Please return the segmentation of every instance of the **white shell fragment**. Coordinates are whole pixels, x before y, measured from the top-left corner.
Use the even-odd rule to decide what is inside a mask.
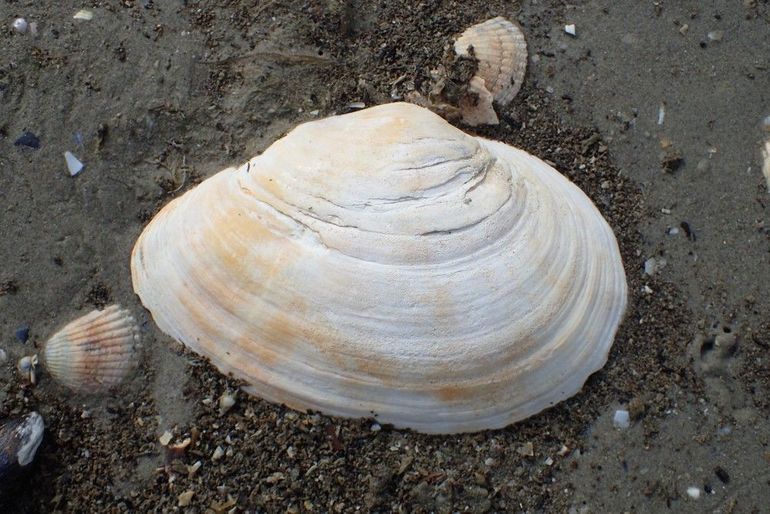
[[[454,51],[459,56],[474,56],[478,61],[478,70],[469,85],[469,89],[478,95],[478,101],[464,100],[460,107],[463,122],[472,126],[483,124],[497,124],[499,121],[492,105],[493,101],[501,105],[506,105],[511,102],[521,88],[526,71],[527,61],[527,47],[524,35],[519,26],[501,17],[497,17],[468,28],[454,43]]]
[[[631,424],[630,415],[629,411],[625,410],[616,410],[614,414],[613,420],[613,424],[615,428],[623,430],[629,428]]]
[[[411,104],[393,103],[300,125],[261,154],[238,167],[225,169],[164,207],[137,240],[131,259],[133,287],[162,330],[209,359],[222,372],[248,382],[247,392],[290,407],[348,417],[376,417],[377,422],[432,433],[466,432],[503,427],[547,408],[579,391],[589,375],[603,366],[627,303],[625,275],[614,234],[584,193],[543,161],[511,146],[467,135],[428,110]]]
[[[576,36],[576,25],[574,24],[569,24],[564,26],[564,30],[566,34],[573,36]]]
[[[64,155],[69,172],[71,176],[75,176],[83,170],[84,166],[71,152],[65,151]]]
[[[43,355],[44,363],[49,372],[56,380],[76,392],[95,393],[109,389],[120,384],[136,364],[140,345],[139,331],[133,316],[126,310],[117,305],[112,305],[100,311],[96,310],[70,323],[51,337],[45,344]]]
[[[73,17],[74,19],[79,20],[89,21],[92,20],[93,16],[93,12],[89,10],[83,9],[77,12]]]

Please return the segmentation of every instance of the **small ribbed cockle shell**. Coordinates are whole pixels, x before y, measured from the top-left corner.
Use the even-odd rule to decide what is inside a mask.
[[[134,318],[129,311],[117,305],[112,305],[102,310],[96,310],[70,323],[56,333],[46,342],[43,353],[44,364],[54,379],[76,392],[94,393],[109,389],[120,384],[134,367],[137,361],[140,344],[139,331]]]
[[[516,24],[501,17],[497,17],[472,26],[463,32],[454,43],[454,50],[457,56],[475,57],[478,61],[478,70],[469,83],[469,90],[477,94],[479,99],[467,98],[462,100],[459,107],[463,122],[472,126],[483,124],[497,124],[499,121],[493,107],[493,101],[503,106],[511,102],[521,87],[526,72],[527,60],[527,45],[522,31]]]

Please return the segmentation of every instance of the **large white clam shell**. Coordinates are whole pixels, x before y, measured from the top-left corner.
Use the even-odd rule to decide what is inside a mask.
[[[523,32],[516,24],[501,17],[497,17],[467,28],[454,42],[454,52],[460,56],[474,56],[478,61],[478,68],[468,87],[479,96],[476,103],[467,98],[459,105],[464,123],[474,126],[482,124],[495,124],[499,121],[492,105],[493,101],[503,106],[511,102],[521,88],[525,76],[528,56],[526,42]]]
[[[613,232],[588,198],[559,173],[535,157],[508,145],[468,136],[428,110],[411,104],[393,103],[301,125],[241,167],[225,169],[166,206],[144,230],[134,248],[131,265],[134,288],[162,330],[211,360],[221,371],[249,382],[248,392],[294,407],[350,417],[376,416],[381,422],[432,433],[460,432],[502,427],[538,412],[578,392],[589,375],[603,366],[626,304],[626,279]]]
[[[73,321],[57,332],[45,344],[43,355],[44,363],[50,374],[59,382],[77,392],[93,393],[107,390],[121,383],[137,363],[140,341],[139,330],[131,313],[117,305],[112,305],[102,310],[96,310]]]

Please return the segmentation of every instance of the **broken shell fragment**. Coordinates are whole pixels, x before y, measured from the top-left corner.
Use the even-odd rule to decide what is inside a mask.
[[[209,359],[222,372],[248,382],[245,391],[290,407],[348,417],[376,417],[379,423],[431,433],[467,432],[502,427],[539,412],[578,392],[589,375],[603,366],[626,305],[626,278],[613,232],[585,194],[542,160],[505,144],[469,136],[426,109],[407,103],[392,103],[300,125],[260,155],[238,167],[225,169],[164,207],[142,233],[133,250],[131,263],[133,287],[162,330]]]
[[[134,367],[137,361],[140,344],[139,330],[133,317],[128,310],[123,309],[118,305],[112,305],[100,311],[96,310],[70,323],[55,334],[45,343],[43,354],[44,363],[49,372],[56,380],[76,392],[93,393],[109,389],[120,384]]]
[[[37,378],[37,373],[36,369],[39,362],[38,355],[36,354],[29,356],[25,356],[20,359],[17,364],[17,368],[24,382],[32,385],[36,384]]]
[[[468,98],[461,101],[460,108],[463,121],[472,126],[483,124],[497,124],[499,121],[492,105],[493,101],[503,106],[511,102],[522,86],[527,66],[527,46],[523,33],[519,26],[501,17],[497,17],[468,28],[454,43],[454,51],[459,56],[472,56],[478,60],[478,70],[469,85],[469,90],[477,94],[479,99]]]
[[[65,159],[70,176],[74,176],[81,172],[84,167],[83,163],[78,160],[71,152],[67,151],[64,154]]]
[[[44,430],[44,424],[42,416],[38,413],[33,411],[19,418],[13,418],[0,422],[0,493],[11,485],[21,472],[32,463],[43,438]]]

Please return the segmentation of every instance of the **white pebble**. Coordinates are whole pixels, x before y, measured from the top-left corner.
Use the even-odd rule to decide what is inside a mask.
[[[370,430],[373,432],[379,432],[381,429],[382,428],[380,424],[375,422],[371,425]]]
[[[613,424],[616,428],[621,429],[626,429],[630,427],[630,416],[628,410],[616,410],[614,416],[613,420]]]
[[[699,499],[701,492],[699,488],[694,486],[692,486],[687,488],[687,493],[691,498],[696,500]]]
[[[0,348],[0,363],[3,363],[7,361],[7,354],[5,350]]]
[[[26,20],[23,18],[17,18],[13,23],[12,25],[13,29],[22,34],[26,33],[28,28],[28,24]]]
[[[575,24],[569,24],[564,26],[564,32],[572,36],[576,36],[576,28]]]
[[[225,451],[224,450],[221,446],[217,446],[215,450],[212,455],[212,460],[216,461],[220,459],[225,455]]]

